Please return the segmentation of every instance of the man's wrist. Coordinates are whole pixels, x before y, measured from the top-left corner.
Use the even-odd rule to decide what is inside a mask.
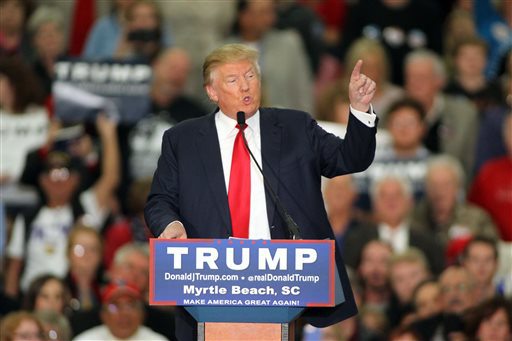
[[[184,228],[184,225],[180,222],[182,221],[176,220],[173,221],[166,226],[166,228],[171,227],[178,227],[175,225],[182,226],[180,227]]]

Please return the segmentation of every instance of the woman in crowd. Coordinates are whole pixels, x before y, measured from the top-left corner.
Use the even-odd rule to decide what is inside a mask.
[[[48,275],[43,275],[37,278],[31,283],[27,292],[24,298],[23,307],[25,310],[34,312],[47,310],[54,311],[61,313],[64,313],[69,304],[69,289],[61,279],[53,275],[47,274]]]
[[[102,283],[101,269],[102,253],[102,243],[100,234],[93,228],[86,226],[80,222],[73,227],[68,239],[68,249],[67,254],[70,268],[65,281],[69,287],[71,292],[71,299],[70,303],[73,310],[89,310],[100,306],[100,286]]]
[[[507,341],[512,338],[512,302],[501,297],[495,297],[485,301],[467,313],[466,334],[470,340],[480,340]]]
[[[47,112],[42,105],[43,99],[36,79],[28,66],[20,58],[0,56],[0,119],[2,123],[2,151],[0,161],[0,184],[16,183],[21,175],[25,162],[25,158],[29,151],[42,145],[46,142],[49,122]]]
[[[3,341],[24,341],[28,340],[35,341],[41,341],[46,340],[43,330],[43,325],[30,313],[22,311],[18,312],[9,313],[1,322],[0,335]]]

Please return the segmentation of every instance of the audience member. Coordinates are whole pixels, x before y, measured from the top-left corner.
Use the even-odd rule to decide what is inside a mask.
[[[203,87],[202,72],[202,66],[204,59],[210,51],[219,46],[230,33],[235,15],[236,5],[236,0],[225,0],[221,1],[160,1],[161,7],[164,18],[166,18],[172,29],[175,46],[185,49],[191,59],[192,67],[189,81],[186,88],[186,93],[196,99],[211,105],[206,95]],[[212,105],[211,110],[214,109]]]
[[[108,271],[108,275],[111,281],[119,281],[131,283],[138,288],[142,295],[147,301],[149,298],[149,246],[147,243],[139,242],[134,242],[125,245],[118,249],[115,254],[114,259]]]
[[[142,307],[145,317],[142,323],[156,332],[161,334],[171,340],[174,340],[174,316],[171,310],[154,307],[149,306],[149,247],[147,242],[133,242],[124,245],[117,250],[114,256],[114,259],[108,272],[108,277],[112,283],[129,283],[136,288],[141,298]],[[71,323],[75,334],[80,333],[88,329],[101,324],[103,317],[101,317],[104,305],[100,312],[95,309],[74,314]]]
[[[500,8],[497,10],[491,0],[474,0],[473,13],[475,19],[478,35],[487,41],[489,47],[488,54],[488,60],[486,70],[486,75],[488,79],[493,79],[499,75],[499,65],[506,54],[512,47],[512,2],[508,1],[501,1],[499,4]]]
[[[43,98],[35,77],[28,66],[20,58],[0,56],[0,116],[2,124],[2,150],[0,162],[0,184],[17,183],[23,170],[26,156],[31,149],[37,148],[45,143],[47,139],[49,121],[47,112],[43,106]]]
[[[399,327],[393,330],[390,334],[388,340],[391,341],[421,341],[422,339],[420,335],[415,331],[411,328],[406,326],[407,327]]]
[[[477,302],[475,295],[475,283],[471,274],[465,269],[459,266],[451,266],[443,271],[439,278],[439,282],[441,290],[441,301],[443,306],[443,310],[445,313],[462,314],[469,308],[475,305]]]
[[[373,163],[368,169],[354,175],[361,195],[357,205],[364,209],[369,210],[371,206],[369,196],[369,192],[371,184],[382,176],[391,175],[396,175],[407,178],[411,182],[415,202],[422,198],[424,193],[424,184],[427,162],[430,157],[430,153],[423,145],[422,140],[426,129],[425,120],[425,112],[421,104],[414,100],[409,98],[403,98],[391,104],[385,123],[391,139],[390,144],[377,149]]]
[[[413,294],[416,287],[430,276],[429,265],[423,253],[419,250],[415,248],[410,248],[399,254],[394,254],[390,261],[390,282],[393,294],[390,305],[386,314],[388,317],[390,328],[393,329],[401,324],[406,324],[413,319],[414,306],[413,303]]]
[[[155,60],[152,67],[153,75],[150,92],[151,104],[150,114],[132,126],[121,126],[121,137],[124,160],[127,164],[124,172],[130,182],[134,180],[152,176],[156,168],[158,158],[161,151],[161,140],[164,132],[174,125],[186,119],[193,118],[205,115],[207,111],[202,105],[184,94],[184,90],[190,73],[190,60],[188,55],[184,50],[177,48],[171,48],[162,52]]]
[[[91,30],[84,49],[83,56],[88,59],[98,60],[119,59],[124,60],[151,61],[162,48],[170,46],[171,42],[169,32],[166,28],[164,21],[157,3],[151,0],[112,0],[113,3],[111,13],[107,16],[101,18],[96,22]]]
[[[0,334],[3,341],[20,341],[25,340],[38,341],[42,341],[46,340],[43,327],[41,323],[33,314],[23,311],[15,312],[6,315],[2,320],[0,326]]]
[[[322,22],[323,26],[323,43],[326,48],[330,50],[334,49],[340,42],[342,36],[342,32],[345,25],[347,14],[347,1],[343,0],[328,0],[318,1],[300,0],[298,1],[301,5],[310,7],[317,15]]]
[[[54,65],[59,59],[65,55],[67,46],[65,42],[66,34],[64,30],[64,19],[61,12],[58,8],[40,5],[30,18],[28,22],[28,29],[31,34],[35,57],[32,63],[33,70],[39,81],[43,89],[45,98],[52,94],[52,86],[55,75]]]
[[[127,204],[128,213],[126,217],[120,217],[111,225],[107,227],[104,233],[104,256],[103,254],[104,265],[106,269],[110,269],[115,254],[120,247],[131,242],[147,242],[153,236],[147,227],[144,218],[143,212],[146,200],[150,190],[152,177],[136,180],[130,185],[128,193]]]
[[[344,260],[351,267],[358,262],[358,251],[370,240],[378,239],[390,244],[395,253],[401,253],[411,246],[418,248],[426,255],[430,270],[436,274],[442,271],[444,263],[441,251],[442,247],[438,241],[428,233],[415,227],[415,222],[407,219],[413,206],[412,190],[410,183],[405,179],[396,175],[388,175],[376,180],[372,187],[371,193],[376,223],[350,231],[345,238]]]
[[[415,314],[415,318],[420,320],[422,319],[426,319],[439,314],[442,312],[443,308],[441,300],[441,289],[439,283],[434,280],[430,279],[422,282],[418,284],[414,290],[413,295],[413,301]]]
[[[492,238],[497,238],[496,229],[487,213],[481,209],[464,201],[459,200],[464,184],[464,172],[459,162],[455,159],[447,155],[432,157],[428,164],[425,185],[426,197],[416,206],[412,216],[412,221],[420,228],[429,233],[434,233],[437,239],[446,247],[458,240],[467,239],[476,234],[486,235]]]
[[[320,19],[314,11],[295,0],[276,0],[277,12],[277,19],[275,25],[277,29],[290,29],[296,31],[300,36],[308,58],[310,68],[315,76],[319,70],[322,57],[324,53],[323,33],[324,29],[323,25]],[[368,73],[365,74],[373,79]]]
[[[462,97],[449,96],[442,93],[446,78],[445,68],[440,57],[432,51],[420,50],[408,54],[404,64],[405,80],[405,87],[407,95],[419,101],[423,106],[426,112],[427,131],[424,137],[424,144],[432,153],[446,153],[455,157],[462,162],[468,176],[472,173],[478,124],[478,114],[475,106],[468,100]]]
[[[36,318],[43,324],[44,333],[48,340],[71,341],[72,331],[68,319],[62,314],[58,312],[50,310],[42,310],[34,313]]]
[[[67,257],[69,264],[69,270],[65,279],[71,293],[70,307],[74,310],[88,310],[100,306],[100,287],[102,283],[102,238],[96,229],[84,225],[79,222],[72,229],[68,238],[67,253]]]
[[[363,59],[363,69],[366,75],[375,81],[377,86],[372,105],[375,112],[379,114],[379,118],[385,120],[387,114],[390,106],[394,102],[399,99],[404,95],[404,90],[400,87],[391,83],[390,80],[392,72],[388,55],[382,44],[378,40],[374,40],[367,37],[356,40],[350,45],[345,57],[344,70],[352,70],[359,59]]]
[[[371,305],[364,305],[359,312],[360,317],[359,318],[362,328],[369,333],[370,338],[373,337],[377,340],[384,337],[388,329],[388,320],[384,310],[383,312],[381,308],[377,306]]]
[[[10,259],[7,267],[6,286],[6,292],[12,296],[17,296],[20,288],[25,291],[32,280],[39,275],[47,272],[63,278],[68,270],[68,263],[66,257],[68,237],[71,228],[80,217],[84,224],[100,229],[109,213],[114,192],[119,180],[119,154],[118,150],[115,124],[100,114],[97,119],[97,126],[103,147],[101,176],[92,187],[82,192],[79,191],[81,161],[65,152],[53,151],[46,156],[43,169],[38,174],[39,184],[45,195],[45,202],[23,216],[18,214],[14,223],[13,234],[8,246],[7,254]]]
[[[463,252],[461,261],[462,265],[472,277],[475,285],[474,291],[474,295],[476,302],[481,302],[496,295],[496,288],[494,282],[495,277],[498,266],[498,248],[495,240],[490,238],[477,235],[471,239],[465,247]]]
[[[447,69],[452,75],[454,67],[453,62],[452,53],[456,44],[463,40],[473,37],[477,37],[476,26],[472,12],[472,9],[463,8],[461,5],[470,4],[471,8],[471,2],[466,0],[460,1],[456,4],[448,15],[444,24],[443,34],[444,40],[443,44],[444,58]]]
[[[462,317],[463,312],[475,304],[472,296],[473,284],[471,277],[462,267],[451,266],[444,270],[439,279],[440,290],[441,292],[440,298],[442,307],[442,312],[416,321],[410,325],[420,335],[422,340],[464,340],[464,325]]]
[[[487,46],[484,40],[477,37],[470,37],[458,41],[451,52],[451,58],[453,59],[454,73],[453,78],[449,81],[444,90],[445,93],[457,96],[464,96],[472,101],[478,110],[480,116],[491,107],[504,103],[501,87],[498,80],[486,80],[484,70],[486,65],[487,53]]]
[[[24,310],[35,312],[42,311],[52,311],[60,313],[65,313],[69,305],[70,298],[69,289],[66,285],[63,280],[53,275],[47,274],[36,278],[32,281],[24,297],[23,306]]]
[[[164,336],[156,333],[142,324],[144,320],[144,308],[143,299],[140,290],[135,286],[128,283],[119,283],[113,282],[106,287],[102,296],[101,320],[104,324],[91,328],[76,336],[74,340],[78,341],[83,340],[148,340],[168,340]]]
[[[152,63],[154,59],[164,48],[168,46],[164,40],[163,33],[165,29],[165,25],[158,3],[152,0],[136,0],[126,8],[123,35],[120,40],[114,53],[113,58],[123,60],[133,60],[141,62]]]
[[[468,196],[468,200],[473,203],[486,210],[491,216],[495,222],[502,240],[508,242],[512,242],[512,220],[510,217],[512,210],[512,172],[512,114],[508,114],[503,124],[503,135],[508,155],[487,162],[481,169],[476,176],[471,186]]]
[[[512,301],[499,297],[494,297],[486,300],[470,310],[466,315],[466,336],[471,340],[480,340],[507,341],[512,339]]]
[[[339,54],[344,54],[353,41],[362,36],[382,42],[388,52],[391,63],[391,78],[394,84],[403,84],[403,73],[402,64],[407,53],[419,48],[428,48],[438,53],[442,52],[441,20],[437,6],[432,2],[408,0],[379,0],[377,1],[360,1],[350,8],[347,23],[342,34],[342,41]]]
[[[370,241],[360,249],[360,260],[357,265],[357,270],[362,286],[362,304],[366,306],[372,306],[376,307],[383,312],[388,305],[391,293],[389,283],[389,261],[393,253],[392,249],[387,243],[377,240]]]
[[[90,31],[83,51],[83,57],[90,59],[109,59],[114,56],[116,49],[123,39],[124,29],[123,27],[126,20],[126,9],[136,1],[134,0],[110,0],[111,7],[109,13],[109,14],[97,19]]]
[[[344,248],[344,240],[349,230],[357,230],[359,225],[358,221],[359,219],[354,211],[353,206],[358,194],[357,189],[353,181],[352,175],[347,175],[335,177],[326,181],[323,191],[324,200],[329,221],[339,245],[342,251]]]
[[[18,56],[23,58],[28,61],[31,56],[30,43],[26,31],[26,22],[32,11],[32,3],[27,0],[0,0],[0,56]]]
[[[263,106],[282,107],[292,108],[309,112],[313,112],[313,81],[312,72],[309,66],[306,53],[299,35],[295,32],[290,30],[279,30],[273,29],[276,18],[276,11],[274,1],[238,0],[237,7],[237,15],[234,27],[234,34],[227,39],[227,43],[243,43],[255,48],[260,52],[259,64],[261,68],[262,88],[262,98]]]

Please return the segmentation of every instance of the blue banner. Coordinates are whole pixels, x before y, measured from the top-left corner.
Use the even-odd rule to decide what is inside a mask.
[[[179,240],[151,239],[150,304],[157,305],[212,306],[295,306],[299,307],[326,306],[334,306],[334,273],[335,269],[334,252],[334,241],[324,240],[302,240],[298,241],[282,240],[242,240],[238,239],[218,240]]]

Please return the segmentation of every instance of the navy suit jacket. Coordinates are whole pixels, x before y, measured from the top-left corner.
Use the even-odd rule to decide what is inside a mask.
[[[260,113],[261,151],[264,175],[280,199],[283,205],[300,228],[303,239],[335,239],[325,211],[321,190],[321,176],[331,177],[365,170],[371,163],[374,157],[376,128],[369,128],[351,114],[344,140],[326,132],[305,112],[284,109],[262,108]],[[228,238],[231,234],[231,225],[228,201],[214,114],[203,117],[185,121],[166,131],[163,138],[161,155],[145,209],[147,224],[155,236],[159,236],[170,222],[178,220],[184,224],[188,238]],[[337,265],[346,298],[345,302],[335,308],[317,308],[307,309],[304,315],[309,323],[322,328],[358,313],[340,252],[336,250]],[[266,200],[268,218],[272,239],[289,239],[289,233],[267,191]]]

